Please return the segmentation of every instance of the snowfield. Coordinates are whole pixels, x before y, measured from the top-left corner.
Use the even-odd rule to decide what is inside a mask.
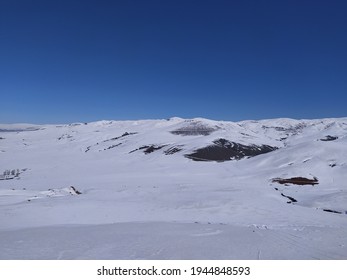
[[[308,120],[278,119],[235,122],[214,121],[200,118],[190,120],[173,118],[166,120],[106,121],[60,125],[2,124],[0,129],[0,259],[347,259],[347,118]]]

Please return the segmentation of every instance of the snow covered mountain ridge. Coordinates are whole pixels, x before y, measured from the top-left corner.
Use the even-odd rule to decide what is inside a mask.
[[[296,143],[299,139],[307,139],[308,135],[312,141],[314,137],[318,140],[332,134],[337,134],[336,137],[344,138],[346,134],[347,118],[333,119],[311,120],[277,119],[256,121],[229,122],[221,121],[215,121],[199,118],[186,120],[177,117],[166,120],[115,121],[101,121],[89,123],[76,123],[65,125],[30,125],[24,124],[0,125],[0,134],[36,132],[29,136],[40,135],[48,140],[68,140],[67,144],[73,141],[79,141],[82,150],[85,142],[92,144],[85,147],[89,150],[93,147],[105,142],[106,149],[110,149],[115,148],[111,144],[121,145],[136,148],[133,143],[141,143],[145,146],[148,145],[157,147],[159,151],[162,147],[185,146],[186,150],[201,147],[206,144],[211,144],[215,141],[220,142],[216,145],[223,145],[219,140],[246,145],[268,145],[276,147],[284,147],[290,142]],[[22,139],[23,145],[26,145],[25,139]],[[123,144],[121,138],[126,139]]]
[[[24,233],[34,228],[43,234],[54,231],[57,227],[66,234],[71,234],[72,242],[76,242],[73,232],[87,226],[93,226],[93,234],[101,234],[101,228],[112,224],[110,231],[117,235],[117,228],[128,232],[134,229],[142,229],[149,236],[155,234],[160,238],[168,234],[165,229],[175,230],[183,241],[188,236],[198,243],[209,234],[212,244],[216,238],[226,238],[236,232],[251,236],[243,242],[254,242],[254,248],[246,252],[245,258],[259,258],[259,250],[263,250],[261,258],[346,258],[347,233],[347,118],[337,118],[310,120],[278,119],[234,122],[216,121],[201,118],[191,119],[172,118],[165,120],[108,121],[60,125],[0,124],[0,240],[1,258],[19,258],[16,237],[22,239]],[[159,244],[152,244],[149,248],[138,251],[134,248],[117,253],[84,249],[61,258],[100,258],[106,254],[106,258],[149,258]],[[155,258],[190,258],[187,251],[178,256],[173,253],[171,247],[163,241],[160,246],[169,251],[158,254]],[[21,258],[59,258],[50,247],[43,253],[31,248],[32,254]],[[310,235],[319,232],[324,239],[321,252],[314,249],[315,241],[310,241]],[[233,250],[214,255],[203,255],[202,258],[241,258]],[[291,235],[299,245],[292,250],[289,239]],[[271,250],[280,244],[284,251],[279,255]],[[155,233],[144,224],[158,226],[161,230]],[[111,244],[112,249],[120,246],[118,241]],[[262,235],[251,238],[259,230]],[[270,246],[274,239],[280,243]],[[71,231],[70,225],[79,226]],[[97,244],[99,249],[106,244]],[[304,250],[299,246],[310,246]]]

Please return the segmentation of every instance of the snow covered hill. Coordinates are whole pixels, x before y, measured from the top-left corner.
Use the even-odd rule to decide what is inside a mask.
[[[63,125],[2,124],[0,130],[0,259],[218,259],[347,259],[347,118],[311,120],[278,119],[235,122],[214,121],[200,118],[187,120],[178,117],[165,120],[109,121]]]

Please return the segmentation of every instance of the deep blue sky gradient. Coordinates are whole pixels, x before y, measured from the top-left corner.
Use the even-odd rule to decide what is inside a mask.
[[[0,1],[0,123],[22,122],[41,123],[57,123],[111,119],[144,119],[177,116],[186,118],[197,117],[228,120],[256,119],[281,117],[304,118],[347,117],[347,1],[302,1],[194,0],[146,0],[44,1]]]

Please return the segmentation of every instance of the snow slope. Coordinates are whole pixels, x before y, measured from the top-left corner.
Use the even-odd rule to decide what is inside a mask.
[[[347,259],[347,118],[310,120],[277,119],[257,121],[227,122],[200,119],[184,120],[177,117],[166,120],[102,121],[87,124],[51,125],[32,125],[28,124],[0,125],[0,175],[0,196],[0,259],[211,259]],[[231,157],[224,161],[216,160],[195,161],[188,156],[201,149],[210,156],[216,151],[216,142],[219,138],[218,151],[227,152],[238,147],[247,147],[262,154],[254,155],[238,149],[238,157]],[[275,177],[288,179],[293,177],[318,178],[318,185],[280,184],[272,181]],[[266,145],[274,150],[260,150]]]

